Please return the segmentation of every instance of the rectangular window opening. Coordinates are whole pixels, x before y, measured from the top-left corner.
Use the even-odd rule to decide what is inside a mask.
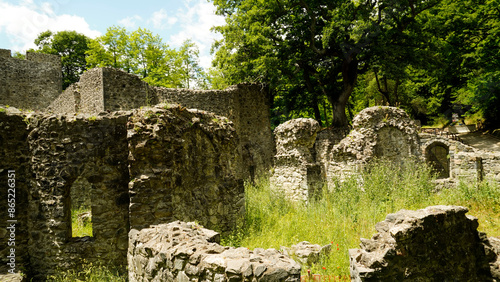
[[[93,237],[92,217],[91,200],[91,193],[92,185],[83,177],[79,177],[73,184],[70,191],[71,207],[71,219],[72,237]]]

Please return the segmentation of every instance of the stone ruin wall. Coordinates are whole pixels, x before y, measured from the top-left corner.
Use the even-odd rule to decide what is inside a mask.
[[[469,211],[465,207],[453,206],[432,206],[419,211],[402,210],[394,214],[389,214],[384,221],[376,224],[377,233],[370,239],[361,239],[360,249],[349,249],[351,280],[358,282],[365,281],[498,281],[500,277],[500,238],[487,238],[486,234],[477,231],[478,223],[477,218],[465,214]]]
[[[227,233],[237,227],[244,215],[244,193],[241,156],[238,140],[232,123],[212,114],[206,114],[180,107],[175,107],[170,110],[159,108],[137,110],[138,114],[131,117],[128,126],[129,162],[130,180],[129,184],[130,198],[130,227],[139,230],[153,224],[167,223],[175,220],[192,221],[197,220],[204,226]]]
[[[17,223],[16,238],[17,268],[22,267],[36,279],[40,279],[61,269],[77,269],[84,258],[89,262],[101,262],[117,266],[125,273],[128,244],[128,233],[131,226],[139,231],[149,225],[179,220],[197,220],[200,224],[225,232],[232,230],[240,223],[244,209],[244,201],[241,156],[235,131],[231,122],[225,122],[221,117],[179,107],[160,107],[127,112],[103,113],[97,116],[33,115],[27,116],[0,111],[0,140],[2,147],[0,163],[0,178],[7,184],[7,170],[16,169],[16,193]],[[76,180],[85,180],[93,186],[90,191],[93,231],[93,237],[74,238],[71,233],[71,211],[72,201],[70,191]],[[6,233],[7,213],[1,213],[0,218],[2,225],[0,248],[1,262],[5,265],[9,251],[7,241],[10,234]],[[7,211],[6,201],[0,201],[0,207]],[[2,189],[2,194],[8,193]]]
[[[241,144],[244,162],[247,166],[246,177],[253,177],[266,173],[272,165],[272,161],[275,151],[274,141],[270,127],[269,106],[267,99],[266,89],[259,85],[243,84],[230,87],[225,90],[196,90],[153,87],[142,81],[139,77],[114,68],[96,68],[86,72],[81,76],[80,81],[69,88],[49,107],[50,111],[58,113],[97,113],[105,111],[111,111],[128,110],[164,103],[172,105],[181,105],[188,108],[211,112],[226,117],[233,122],[239,137]]]
[[[60,56],[29,52],[26,55],[26,60],[11,58],[11,50],[0,49],[0,105],[7,105],[28,110],[35,110],[42,111],[46,109],[54,99],[55,100],[62,91],[62,82],[61,63]]]
[[[395,162],[401,162],[406,158],[416,158],[420,160],[429,162],[429,154],[428,149],[438,145],[446,149],[446,153],[443,157],[446,161],[448,174],[438,181],[438,185],[453,186],[460,181],[481,181],[485,179],[500,182],[500,153],[482,151],[452,139],[428,134],[418,134],[419,127],[403,110],[392,107],[382,107],[378,106],[363,110],[354,118],[352,131],[348,133],[344,131],[329,128],[321,130],[312,119],[298,119],[289,121],[277,127],[274,132],[277,146],[277,153],[275,157],[274,173],[271,177],[271,185],[278,189],[284,190],[286,195],[293,199],[306,200],[325,184],[330,188],[334,183],[333,179],[343,180],[358,173],[367,162],[375,158],[387,158]],[[320,168],[320,173],[313,173],[316,167]]]
[[[314,144],[317,137],[317,133],[320,127],[317,121],[313,119],[300,118],[288,121],[278,126],[274,131],[276,143],[277,152],[275,156],[273,171],[270,181],[273,188],[284,192],[285,196],[296,201],[306,201],[321,189],[322,183],[320,166],[316,159]]]

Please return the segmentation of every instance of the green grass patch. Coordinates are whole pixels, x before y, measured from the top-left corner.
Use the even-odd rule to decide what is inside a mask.
[[[78,209],[72,209],[71,218],[72,216],[72,237],[83,237],[88,236],[92,237],[93,233],[91,215],[91,210],[88,208],[82,208]]]
[[[487,232],[489,236],[500,236],[499,228],[500,208],[500,190],[498,184],[482,183],[478,185],[473,183],[462,183],[456,188],[435,192],[434,176],[430,168],[419,162],[409,160],[401,164],[396,165],[380,160],[368,166],[360,175],[352,177],[343,182],[334,179],[331,190],[324,189],[321,195],[307,204],[290,202],[283,195],[271,190],[268,182],[262,181],[256,185],[246,184],[246,215],[244,228],[229,236],[223,238],[223,244],[235,246],[244,246],[252,249],[258,247],[278,249],[282,246],[290,246],[301,241],[308,241],[315,244],[325,245],[329,243],[333,244],[332,255],[310,268],[311,273],[344,277],[349,275],[349,267],[348,248],[358,248],[361,237],[370,238],[376,233],[375,224],[384,220],[387,214],[403,209],[421,209],[431,205],[460,205],[468,207],[471,215],[478,217],[480,222],[480,230]],[[307,275],[307,269],[303,269],[302,275]]]
[[[104,281],[115,282],[123,282],[127,281],[126,275],[120,275],[118,271],[113,268],[108,267],[101,265],[97,265],[92,263],[84,262],[82,269],[78,271],[74,270],[70,270],[59,273],[48,277],[46,281],[53,282],[64,282],[69,281],[84,282],[100,282]]]

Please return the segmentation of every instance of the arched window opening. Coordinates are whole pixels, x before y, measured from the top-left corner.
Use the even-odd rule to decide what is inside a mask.
[[[92,219],[91,202],[91,194],[92,184],[88,182],[86,178],[81,175],[73,183],[70,189],[71,209],[71,221],[72,237],[87,237],[85,236],[93,237]]]
[[[449,151],[449,147],[444,144],[440,143],[433,143],[427,147],[426,152],[426,159],[427,163],[431,165],[431,166],[437,174],[440,179],[446,178],[450,178],[450,168]]]

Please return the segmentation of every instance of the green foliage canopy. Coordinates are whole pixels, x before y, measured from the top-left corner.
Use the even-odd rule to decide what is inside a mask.
[[[345,109],[349,98],[353,92],[359,75],[367,71],[372,63],[393,61],[397,59],[413,56],[414,41],[410,30],[414,30],[415,18],[424,11],[436,5],[437,0],[407,0],[403,1],[389,0],[375,1],[371,0],[355,1],[289,0],[268,1],[257,0],[214,0],[218,14],[226,16],[226,25],[214,28],[223,35],[223,39],[214,44],[213,49],[216,53],[214,64],[224,72],[224,76],[233,84],[243,81],[257,81],[269,84],[275,97],[281,97],[284,108],[291,110],[309,107],[317,120],[321,122],[320,103],[326,98],[332,108],[332,126],[345,127],[348,123]]]
[[[199,52],[197,46],[190,40],[186,40],[178,50],[172,49],[166,44],[164,44],[160,36],[154,34],[149,30],[141,28],[131,32],[128,31],[123,27],[114,26],[107,29],[106,34],[91,41],[89,50],[87,52],[87,62],[90,67],[104,67],[108,66],[121,69],[127,72],[137,74],[147,82],[152,85],[177,88],[180,87],[189,88],[194,86],[201,87],[208,87],[205,82],[205,75],[202,68],[199,65]]]
[[[30,50],[41,53],[61,55],[62,65],[63,89],[67,88],[69,85],[78,81],[81,74],[87,69],[86,58],[86,51],[90,48],[88,46],[90,39],[84,35],[76,32],[77,31],[62,31],[55,33],[48,31],[44,31],[35,40],[34,42],[37,46],[38,50]]]

